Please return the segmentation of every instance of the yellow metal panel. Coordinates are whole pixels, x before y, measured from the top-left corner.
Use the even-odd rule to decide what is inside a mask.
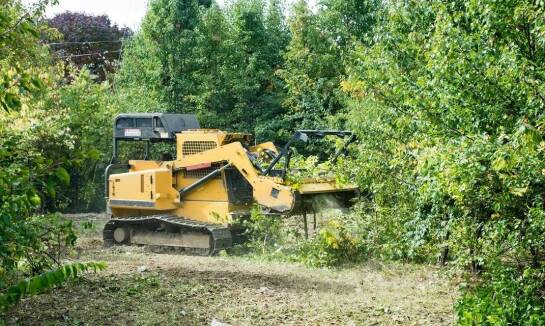
[[[229,206],[228,202],[195,201],[184,201],[181,206],[175,212],[176,215],[181,217],[203,222],[217,224],[227,224],[231,222],[231,219],[229,213]]]
[[[186,156],[183,151],[184,143],[189,142],[195,143],[200,142],[213,142],[217,148],[220,143],[220,136],[218,131],[211,132],[204,130],[200,131],[187,131],[180,133],[176,135],[177,141],[177,146],[176,144],[177,152],[177,160],[183,160]]]
[[[176,203],[179,202],[179,194],[172,186],[172,181],[171,170],[162,169],[156,170],[146,170],[139,172],[131,172],[120,174],[114,174],[109,177],[110,194],[109,198],[111,207],[120,207],[150,210],[150,209],[161,210],[170,210],[176,208]]]
[[[113,174],[109,177],[110,185],[110,199],[125,199],[147,201],[153,200],[152,189],[149,180],[151,173],[135,172],[127,172],[129,173],[117,174]]]
[[[154,190],[154,197],[156,204],[157,209],[166,210],[172,209],[176,207],[180,200],[178,191],[172,187],[172,170],[155,170],[154,173],[156,182],[152,185]]]
[[[291,188],[278,183],[281,179],[268,177],[260,177],[246,154],[246,149],[238,142],[234,142],[208,151],[185,157],[183,160],[174,162],[174,168],[181,169],[203,163],[228,162],[238,169],[246,180],[252,185],[253,189],[254,199],[259,203],[267,207],[283,212],[291,210],[295,204],[295,198]]]
[[[159,161],[155,161],[135,160],[130,160],[129,163],[131,166],[131,172],[133,172],[145,170],[157,169],[161,167],[161,162]]]

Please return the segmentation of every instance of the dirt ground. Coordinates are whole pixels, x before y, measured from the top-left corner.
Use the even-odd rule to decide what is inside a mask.
[[[372,262],[344,269],[319,269],[280,262],[269,262],[241,257],[198,257],[152,253],[143,248],[125,247],[103,248],[99,232],[104,222],[101,216],[91,215],[74,217],[78,220],[93,220],[96,226],[95,230],[87,230],[79,240],[74,261],[105,261],[108,265],[107,270],[94,274],[87,274],[84,278],[43,294],[25,300],[8,313],[7,324],[36,325],[173,325],[257,325],[449,325],[454,323],[453,304],[457,294],[456,287],[435,267],[414,265]]]

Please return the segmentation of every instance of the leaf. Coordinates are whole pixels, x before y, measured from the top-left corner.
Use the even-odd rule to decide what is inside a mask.
[[[13,109],[13,110],[17,110],[21,108],[22,104],[18,96],[12,93],[6,93],[4,97],[4,101],[3,101],[6,105],[8,109],[8,110]]]
[[[32,77],[30,81],[31,83],[36,89],[40,89],[44,88],[44,85],[41,79],[37,77]]]
[[[94,147],[87,152],[87,157],[92,160],[100,160],[101,156],[102,156],[100,151]]]
[[[34,25],[31,20],[27,20],[27,21],[21,23],[20,28],[22,30],[29,33],[30,34],[36,38],[39,38],[40,36],[39,32]]]
[[[0,293],[0,311],[4,311],[18,302],[26,296],[36,294],[42,292],[55,286],[63,283],[70,279],[76,278],[84,272],[85,272],[92,268],[94,272],[105,269],[107,265],[103,262],[90,262],[86,263],[77,263],[64,265],[55,270],[49,271],[28,279],[23,280],[11,287],[1,295]]]
[[[56,199],[56,191],[55,189],[56,185],[56,181],[51,177],[49,177],[46,183],[46,189],[50,197],[54,199],[55,197]]]
[[[68,172],[62,167],[56,168],[55,175],[59,181],[63,184],[67,186],[70,185],[70,176]]]
[[[528,187],[526,186],[527,187],[523,187],[511,188],[510,191],[511,193],[517,196],[521,197],[528,191]]]
[[[28,197],[31,204],[35,207],[37,207],[41,205],[41,198],[35,193]]]
[[[497,157],[493,162],[492,167],[495,171],[499,171],[504,170],[508,166],[507,162],[504,158],[500,157]]]

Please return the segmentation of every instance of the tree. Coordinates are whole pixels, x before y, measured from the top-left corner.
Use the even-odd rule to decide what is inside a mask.
[[[324,127],[324,121],[330,116],[340,112],[344,106],[341,101],[343,95],[340,91],[340,84],[344,71],[341,58],[333,45],[332,41],[320,26],[319,17],[310,10],[305,0],[300,0],[295,4],[293,16],[289,19],[289,26],[291,34],[291,39],[286,51],[284,68],[278,72],[286,84],[287,94],[284,104],[288,111],[285,118],[290,126],[311,129]]]
[[[323,30],[327,33],[338,49],[344,55],[349,55],[356,42],[369,43],[372,29],[377,22],[377,9],[380,8],[380,2],[375,0],[319,0],[320,11],[319,16]]]
[[[0,299],[1,310],[11,303],[14,296],[5,294],[9,285],[15,283],[22,278],[39,274],[55,266],[60,266],[62,249],[75,244],[76,236],[72,223],[50,213],[50,208],[55,208],[63,202],[57,194],[70,185],[70,176],[67,170],[81,159],[85,152],[72,148],[74,138],[66,124],[61,123],[66,116],[60,114],[57,106],[48,106],[52,101],[52,89],[58,89],[61,69],[52,65],[47,49],[39,43],[41,32],[48,33],[47,29],[40,23],[43,10],[48,2],[40,2],[36,8],[26,12],[19,1],[2,1],[0,9],[0,77],[3,81],[0,91],[4,112],[0,116]],[[21,292],[12,287],[16,299],[20,297]],[[33,284],[30,293],[41,287]]]
[[[45,48],[36,43],[41,31],[45,31],[44,26],[36,22],[50,1],[39,1],[28,12],[24,9],[20,1],[8,0],[1,0],[0,6],[0,105],[4,111],[21,109],[21,97],[38,91],[43,88],[43,84],[38,74],[32,67],[36,62],[42,62],[48,58]]]
[[[141,31],[128,42],[120,69],[115,82],[117,94],[125,99],[119,105],[135,108],[146,111],[167,110],[174,112],[196,113],[204,126],[239,131],[258,132],[258,138],[276,134],[261,126],[270,123],[283,113],[282,100],[284,96],[282,82],[274,73],[283,62],[282,53],[288,38],[279,3],[273,0],[266,11],[262,2],[240,1],[223,10],[213,3],[210,7],[199,6],[197,2],[183,4],[175,1],[157,1],[152,4],[152,9],[146,17]],[[135,103],[132,93],[145,94],[146,104]],[[168,30],[170,24],[163,23],[169,19],[174,22],[172,26],[180,25],[180,32]]]
[[[227,88],[233,100],[231,110],[235,115],[232,126],[242,131],[255,132],[255,127],[278,118],[282,112],[281,101],[282,95],[280,82],[275,78],[274,73],[277,68],[282,51],[280,42],[285,35],[282,26],[266,25],[266,13],[262,2],[239,1],[231,6],[227,15],[231,17],[230,47],[228,61],[224,62],[225,68],[228,72]],[[262,137],[262,134],[258,132],[257,138]],[[270,10],[277,10],[272,6]]]
[[[121,61],[118,69],[114,76],[113,84],[115,95],[114,99],[120,112],[142,112],[165,111],[168,109],[168,105],[165,101],[163,82],[163,68],[158,54],[159,50],[154,44],[156,43],[144,32],[140,31],[129,39],[125,43]]]
[[[94,16],[81,13],[63,12],[46,21],[48,25],[58,30],[62,36],[61,40],[57,42],[48,40],[55,57],[69,61],[79,67],[86,65],[92,73],[98,76],[98,81],[102,81],[106,79],[106,75],[114,71],[122,49],[122,44],[123,40],[131,36],[132,32],[128,27],[120,28],[116,25],[111,23],[110,19],[105,15]]]
[[[156,54],[161,64],[161,84],[163,88],[162,100],[168,105],[168,110],[176,112],[192,112],[193,106],[187,96],[192,93],[194,86],[191,75],[195,68],[195,63],[190,54],[195,45],[195,28],[200,20],[201,12],[198,0],[158,0],[150,3],[149,10],[142,24],[142,32],[152,43],[157,50]]]
[[[393,1],[382,11],[372,44],[358,47],[348,68],[349,77],[342,86],[352,97],[352,120],[360,133],[359,160],[352,165],[358,172],[359,177],[373,193],[373,209],[366,216],[379,215],[378,229],[389,229],[384,223],[394,223],[396,215],[403,223],[394,225],[403,230],[400,235],[403,254],[412,257],[438,257],[442,248],[448,248],[449,261],[482,276],[484,282],[465,289],[459,310],[460,322],[468,324],[503,323],[536,322],[544,317],[545,311],[539,288],[543,283],[544,262],[542,250],[544,226],[543,194],[545,189],[542,114],[545,102],[541,95],[545,81],[541,73],[545,48],[541,42],[543,7],[530,1],[505,2],[467,1],[439,1],[411,2]],[[383,238],[395,239],[384,232]]]

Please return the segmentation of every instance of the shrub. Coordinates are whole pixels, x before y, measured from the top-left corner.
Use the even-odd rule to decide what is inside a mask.
[[[476,285],[466,285],[462,287],[462,295],[456,305],[460,325],[545,325],[545,289],[543,280],[545,271],[528,268],[521,273],[513,268],[498,268],[486,273]]]
[[[250,220],[244,221],[243,225],[246,229],[245,235],[249,238],[245,245],[252,252],[264,255],[272,252],[276,250],[280,244],[285,242],[286,236],[286,230],[283,229],[282,221],[280,216],[268,216],[262,213],[259,207],[255,206],[252,210]]]
[[[294,256],[294,260],[298,261],[310,266],[321,267],[329,267],[362,260],[367,256],[367,251],[362,241],[355,236],[353,232],[349,229],[349,224],[338,219],[332,219],[325,224],[314,237],[308,240],[300,242],[296,245]]]
[[[353,218],[356,215],[348,215],[341,218],[332,218],[324,224],[316,234],[307,239],[302,236],[299,227],[295,227],[286,222],[286,218],[279,215],[266,215],[261,212],[260,208],[256,206],[252,211],[251,218],[243,223],[246,231],[247,240],[241,248],[243,252],[249,252],[260,256],[260,258],[273,259],[302,263],[309,266],[318,267],[331,267],[362,260],[367,257],[368,250],[357,224]]]

